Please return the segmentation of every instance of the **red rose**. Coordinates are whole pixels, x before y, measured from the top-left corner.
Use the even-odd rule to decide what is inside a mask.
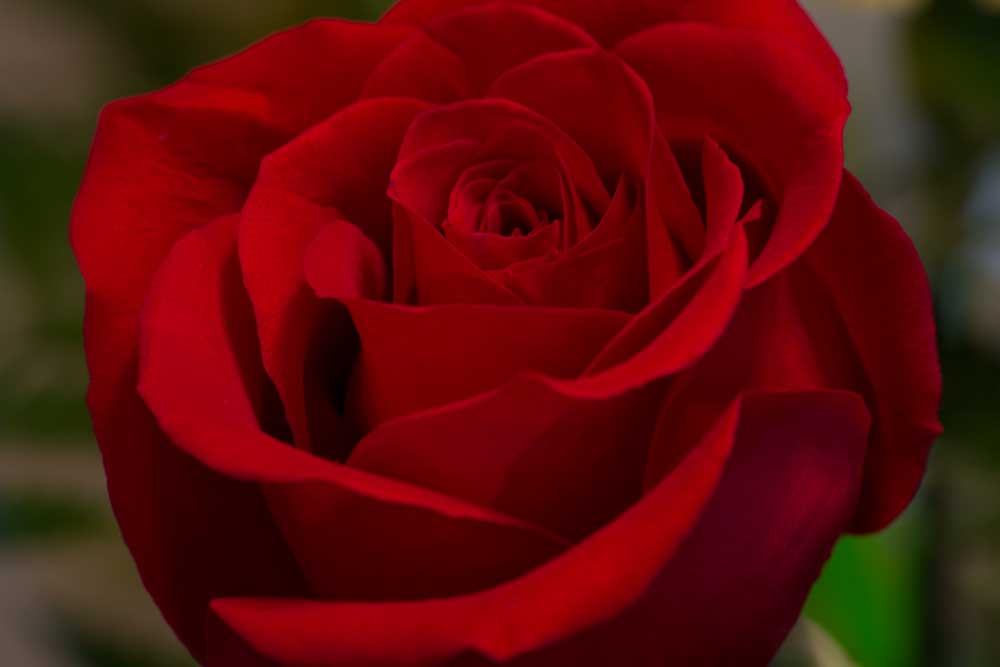
[[[72,239],[87,285],[86,346],[92,377],[89,401],[117,516],[148,589],[184,643],[206,665],[765,665],[780,644],[839,534],[880,529],[905,507],[918,485],[937,426],[940,383],[927,281],[907,236],[843,170],[842,129],[849,110],[839,60],[793,1],[403,0],[377,26],[323,20],[280,34],[157,93],[115,103],[104,111],[73,218]]]

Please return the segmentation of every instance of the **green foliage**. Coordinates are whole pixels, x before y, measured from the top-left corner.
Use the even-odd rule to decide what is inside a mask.
[[[100,508],[90,506],[78,499],[16,490],[2,490],[0,494],[0,547],[33,543],[71,540],[75,538],[114,532],[112,522]]]

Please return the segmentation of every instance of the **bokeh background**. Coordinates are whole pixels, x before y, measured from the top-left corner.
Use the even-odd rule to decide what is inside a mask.
[[[109,100],[166,85],[196,65],[223,56],[274,31],[315,16],[378,17],[389,0],[0,0],[0,665],[15,667],[183,667],[191,665],[142,589],[109,511],[100,460],[84,405],[86,373],[81,344],[83,291],[67,241],[67,221],[100,107]],[[806,5],[845,61],[855,111],[847,133],[847,162],[885,207],[902,221],[921,252],[934,286],[945,380],[944,435],[934,452],[927,481],[915,503],[890,530],[875,537],[843,539],[806,607],[805,617],[777,662],[785,667],[1000,667],[1000,0],[806,0]]]

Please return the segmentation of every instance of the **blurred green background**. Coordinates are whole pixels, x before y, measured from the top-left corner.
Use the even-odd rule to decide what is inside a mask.
[[[272,32],[315,16],[378,17],[388,0],[0,0],[0,664],[15,667],[178,667],[190,665],[141,588],[107,506],[102,469],[84,405],[86,372],[81,350],[82,288],[67,242],[67,220],[100,107],[108,100],[153,89],[177,79],[193,66],[223,56]],[[916,502],[893,528],[877,537],[843,539],[807,606],[806,615],[777,662],[782,666],[1000,667],[1000,167],[1000,0],[810,0],[805,3],[843,58],[852,86],[853,117],[847,132],[847,161],[885,207],[901,220],[918,245],[934,285],[945,379],[944,435],[933,455],[928,479]]]

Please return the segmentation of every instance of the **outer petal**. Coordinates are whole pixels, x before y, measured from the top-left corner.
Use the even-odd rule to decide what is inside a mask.
[[[298,578],[273,529],[258,519],[266,509],[256,489],[217,476],[169,445],[135,392],[138,315],[153,274],[178,237],[222,214],[238,211],[262,157],[321,115],[332,113],[352,99],[375,64],[411,31],[322,20],[268,40],[237,56],[195,71],[182,82],[160,92],[111,104],[102,113],[88,167],[73,212],[71,239],[87,288],[85,339],[91,379],[88,401],[105,462],[111,499],[119,523],[145,583],[168,620],[196,656],[202,655],[201,619],[206,600],[214,594],[252,587],[275,591],[294,586]],[[338,54],[348,47],[355,56],[353,69],[340,67]],[[225,523],[232,530],[224,539],[215,528]]]
[[[389,56],[375,72],[366,87],[365,96],[386,95],[405,95],[440,103],[481,95],[499,74],[540,54],[596,45],[593,39],[578,26],[527,5],[496,3],[465,8],[431,21]],[[510,40],[511,34],[516,34],[518,39]]]
[[[719,427],[658,488],[616,520],[558,558],[516,580],[477,594],[419,602],[390,604],[326,604],[300,600],[231,599],[217,601],[214,608],[219,619],[253,651],[282,664],[350,665],[354,664],[437,665],[470,653],[498,662],[510,660],[593,626],[618,614],[639,597],[674,554],[716,488],[732,449],[736,420],[735,411],[719,422]],[[230,639],[225,649],[241,645]],[[220,654],[218,665],[229,665]]]
[[[602,44],[610,46],[633,34],[661,23],[687,21],[759,31],[771,38],[778,37],[795,45],[819,65],[827,76],[846,92],[846,81],[838,58],[817,28],[795,0],[762,0],[754,2],[739,0],[636,0],[626,3],[613,0],[506,0],[503,4],[523,4],[535,6],[582,26]],[[448,14],[471,5],[498,4],[495,0],[400,0],[384,16],[381,23],[418,25],[427,24],[435,17]]]
[[[859,395],[817,390],[813,392],[747,394],[738,402],[739,420],[733,453],[713,498],[682,547],[666,565],[641,600],[611,622],[512,664],[522,667],[542,667],[556,664],[624,664],[646,667],[673,665],[764,667],[771,660],[800,613],[809,590],[856,507],[870,418]]]
[[[794,261],[816,237],[828,221],[836,201],[843,164],[843,127],[850,109],[842,93],[824,77],[812,61],[799,59],[795,50],[758,33],[717,28],[694,24],[668,24],[631,36],[615,49],[641,76],[651,89],[660,115],[659,124],[668,139],[702,138],[706,133],[751,164],[760,175],[780,208],[769,242],[751,268],[750,285],[760,284]]]
[[[749,292],[725,334],[706,357],[676,381],[661,417],[661,428],[680,441],[694,442],[712,425],[716,413],[741,392],[758,388],[776,389],[831,388],[852,391],[864,397],[874,420],[867,456],[862,500],[851,528],[860,531],[874,530],[887,524],[908,504],[922,477],[929,447],[941,430],[936,417],[941,387],[929,290],[918,256],[898,223],[877,208],[858,183],[847,174],[833,220],[802,260],[769,282]],[[647,467],[646,484],[653,485],[670,466],[673,456],[654,444]]]
[[[284,664],[440,664],[459,657],[453,664],[592,665],[625,664],[652,667],[666,664],[765,665],[798,613],[807,591],[854,508],[868,420],[862,402],[847,394],[820,393],[751,397],[726,412],[712,431],[657,488],[619,518],[565,554],[521,578],[480,594],[407,604],[351,605],[289,600],[235,599],[216,602],[213,609],[230,636],[220,648],[219,665],[227,664],[222,649],[239,649]],[[761,598],[773,602],[762,608]]]
[[[271,510],[315,593],[345,599],[402,599],[475,590],[503,581],[551,557],[562,549],[562,541],[531,526],[490,511],[325,461],[269,437],[262,430],[252,405],[267,381],[256,350],[252,314],[237,271],[234,226],[217,224],[195,232],[179,242],[157,275],[144,315],[139,391],[176,445],[223,476],[262,484]],[[222,520],[214,529],[224,536],[230,523]],[[272,522],[259,518],[262,530]]]
[[[829,293],[839,313],[870,383],[870,408],[877,419],[866,463],[866,477],[854,530],[869,531],[883,528],[908,505],[924,473],[928,451],[941,430],[937,415],[941,397],[941,373],[938,359],[932,304],[925,271],[911,242],[897,222],[877,206],[853,176],[846,174],[832,222],[807,255],[809,263]]]

